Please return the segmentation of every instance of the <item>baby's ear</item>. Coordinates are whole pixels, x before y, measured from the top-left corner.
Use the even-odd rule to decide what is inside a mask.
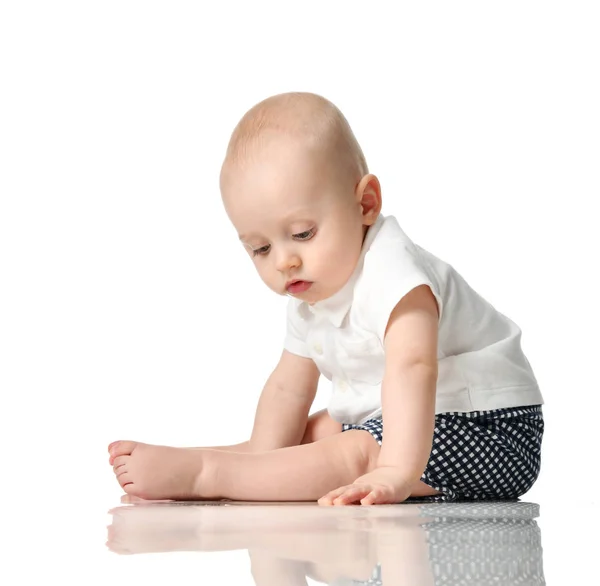
[[[361,204],[363,213],[364,225],[373,225],[380,213],[382,205],[381,190],[380,184],[378,178],[372,174],[367,174],[362,178],[357,187],[356,195]]]

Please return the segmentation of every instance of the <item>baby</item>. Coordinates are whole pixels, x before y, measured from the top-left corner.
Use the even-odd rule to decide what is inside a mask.
[[[520,346],[521,329],[477,294],[453,268],[411,241],[393,216],[383,216],[380,182],[368,169],[364,155],[348,123],[336,106],[321,96],[304,92],[275,95],[250,108],[233,131],[221,170],[220,185],[224,207],[261,279],[276,293],[289,296],[286,334],[282,353],[260,396],[250,440],[238,445],[203,448],[175,448],[122,440],[109,445],[110,463],[125,493],[145,499],[227,499],[257,501],[316,501],[324,505],[400,503],[411,497],[439,501],[517,498],[529,490],[539,475],[543,427],[542,396],[531,368]],[[328,409],[309,415],[321,373],[333,383]]]

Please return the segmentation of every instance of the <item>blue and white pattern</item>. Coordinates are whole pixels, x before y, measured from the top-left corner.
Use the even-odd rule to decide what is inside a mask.
[[[541,405],[483,411],[442,413],[436,415],[432,449],[427,466],[420,480],[443,494],[434,496],[408,500],[412,502],[416,500],[430,502],[447,502],[460,500],[515,499],[527,492],[537,479],[540,469],[542,440],[544,425]],[[342,431],[361,429],[369,432],[381,446],[383,435],[383,423],[381,418],[369,420],[362,424],[343,424]]]

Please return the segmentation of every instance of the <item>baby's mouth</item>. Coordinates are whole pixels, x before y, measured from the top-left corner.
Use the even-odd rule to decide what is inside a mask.
[[[286,290],[291,293],[299,293],[303,292],[307,290],[312,286],[312,282],[300,280],[294,280],[286,286]]]

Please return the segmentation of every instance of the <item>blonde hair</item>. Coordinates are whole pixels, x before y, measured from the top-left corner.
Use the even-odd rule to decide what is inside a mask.
[[[303,141],[309,148],[325,153],[344,174],[350,173],[357,182],[368,172],[367,163],[361,148],[347,120],[339,109],[331,102],[320,95],[304,92],[291,92],[274,95],[264,100],[249,109],[236,126],[231,136],[223,165],[242,165],[252,157],[252,153],[261,145],[268,135],[279,134]]]

